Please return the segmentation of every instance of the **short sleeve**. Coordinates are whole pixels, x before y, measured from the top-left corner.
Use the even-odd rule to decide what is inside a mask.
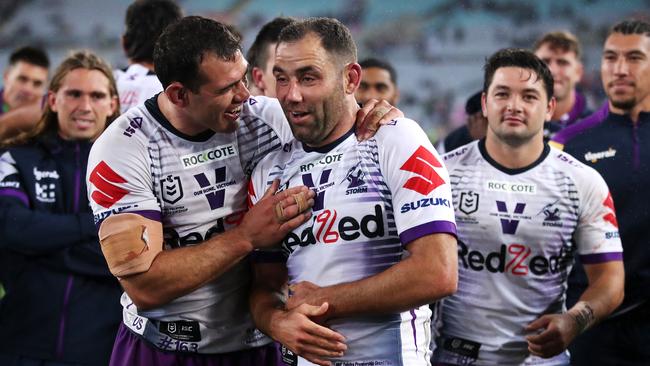
[[[424,132],[416,122],[408,119],[398,119],[379,129],[376,137],[379,148],[379,157],[381,170],[392,194],[392,200],[396,224],[401,241],[404,246],[414,240],[426,235],[441,233],[456,235],[456,228],[448,173],[440,157]]]
[[[619,235],[614,203],[608,188],[603,178],[593,169],[585,166],[587,175],[580,181],[578,186],[581,205],[580,217],[575,235],[580,260],[585,264],[594,264],[617,260],[622,260],[622,245]]]
[[[95,218],[95,222],[98,226],[105,218],[114,213],[127,212],[139,214],[153,220],[161,221],[160,207],[156,197],[153,192],[153,185],[151,171],[152,162],[148,155],[146,141],[137,134],[131,136],[121,133],[120,123],[129,123],[124,114],[106,130],[94,144],[91,150],[88,163],[87,176],[88,197]]]

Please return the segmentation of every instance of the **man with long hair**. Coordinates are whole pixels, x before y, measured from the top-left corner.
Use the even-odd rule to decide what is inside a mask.
[[[3,262],[2,280],[7,292],[0,311],[0,365],[33,364],[34,360],[54,360],[57,365],[104,365],[108,363],[115,333],[121,318],[119,303],[115,300],[121,292],[118,283],[109,272],[100,250],[92,215],[85,193],[85,172],[91,144],[120,111],[116,86],[109,66],[102,59],[87,51],[80,51],[72,54],[58,67],[48,88],[47,103],[41,119],[33,130],[7,141],[0,154],[0,256]]]

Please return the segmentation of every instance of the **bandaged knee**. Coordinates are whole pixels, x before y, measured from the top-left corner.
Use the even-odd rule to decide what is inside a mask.
[[[99,231],[99,239],[102,251],[112,274],[119,278],[148,271],[156,256],[162,251],[163,243],[163,234],[161,222],[148,219],[138,214],[123,213],[110,216],[102,222]]]

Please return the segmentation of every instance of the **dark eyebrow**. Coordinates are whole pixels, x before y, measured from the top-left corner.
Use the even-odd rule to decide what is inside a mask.
[[[532,93],[538,95],[542,94],[536,89],[532,88],[526,88],[522,91],[524,91],[524,93]]]
[[[496,85],[494,88],[494,90],[498,89],[503,90],[510,90],[510,87],[509,87],[505,85]]]
[[[632,50],[626,53],[626,56],[647,56],[644,52],[634,49],[636,50]]]

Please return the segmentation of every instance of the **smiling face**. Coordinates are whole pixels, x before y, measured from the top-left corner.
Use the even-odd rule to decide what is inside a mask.
[[[541,139],[543,135],[543,123],[551,118],[554,107],[554,100],[549,101],[542,80],[531,70],[518,67],[502,67],[496,70],[487,92],[482,95],[482,106],[483,114],[488,120],[488,129],[487,134],[488,138],[513,146],[520,146],[536,138]]]
[[[627,35],[619,33],[613,33],[607,38],[604,47],[601,65],[601,76],[605,90],[612,107],[623,112],[633,109],[637,104],[646,103],[650,96],[650,37],[643,34],[635,34]]]
[[[333,57],[322,47],[321,40],[313,33],[308,33],[304,38],[294,42],[282,42],[277,46],[274,70],[276,81],[276,93],[295,137],[310,146],[316,147],[326,145],[345,133],[349,127],[345,124],[340,123],[345,109],[345,86],[344,67],[335,62]]]
[[[558,101],[563,100],[569,96],[576,85],[582,79],[583,69],[582,64],[577,57],[575,52],[570,50],[563,50],[559,48],[551,48],[550,43],[544,43],[535,51],[535,55],[545,62],[549,68],[553,77],[554,83],[554,96]]]
[[[62,80],[61,85],[56,92],[51,91],[48,95],[48,102],[51,110],[57,114],[58,119],[59,135],[66,140],[93,140],[104,130],[108,117],[117,110],[117,96],[111,96],[109,79],[101,71],[81,68],[70,70]]]
[[[240,51],[236,51],[234,61],[226,61],[211,53],[205,55],[199,69],[199,73],[204,81],[195,93],[186,88],[188,101],[187,113],[190,119],[194,132],[198,133],[208,129],[221,133],[230,133],[236,130],[243,103],[249,98],[250,94],[247,88],[246,74],[247,64]]]

